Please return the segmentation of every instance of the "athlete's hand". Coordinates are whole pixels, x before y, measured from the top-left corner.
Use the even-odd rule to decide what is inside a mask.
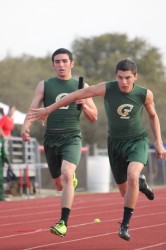
[[[164,158],[166,161],[166,151],[163,145],[164,144],[160,144],[156,145],[156,155],[157,159],[159,159]]]
[[[27,118],[29,120],[32,122],[36,121],[37,120],[41,120],[42,125],[44,125],[47,119],[49,114],[48,115],[48,111],[47,108],[41,108],[37,109],[31,108],[28,113]]]
[[[31,137],[30,134],[30,130],[28,129],[22,129],[21,136],[24,142],[25,141],[30,141]]]

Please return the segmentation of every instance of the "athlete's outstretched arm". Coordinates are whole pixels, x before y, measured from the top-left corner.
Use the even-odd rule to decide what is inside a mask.
[[[106,87],[105,82],[101,82],[103,83],[96,84],[89,87],[78,90],[71,93],[62,98],[53,104],[45,108],[36,109],[32,108],[30,110],[28,113],[28,117],[27,118],[32,122],[34,122],[36,120],[41,119],[43,124],[47,118],[49,114],[58,109],[61,107],[66,106],[75,101],[89,98],[97,96],[104,96],[105,94]]]

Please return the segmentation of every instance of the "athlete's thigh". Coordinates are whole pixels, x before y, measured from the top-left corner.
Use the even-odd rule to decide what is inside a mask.
[[[146,136],[145,138],[137,139],[131,142],[130,142],[128,155],[127,158],[128,162],[139,162],[145,165],[147,165],[148,157],[148,144]]]
[[[140,162],[130,162],[128,166],[128,170],[127,171],[128,175],[133,176],[137,176],[137,178],[140,174],[144,166],[144,164]]]
[[[51,148],[52,147],[45,147],[45,154],[49,170],[52,178],[54,179],[60,176],[61,174],[61,166],[62,160],[61,156],[57,153],[57,151],[55,147]]]
[[[81,154],[82,144],[80,140],[77,140],[77,141],[70,143],[67,144],[63,146],[63,148],[61,152],[62,158],[62,160],[64,160],[74,164],[74,165],[78,166],[81,156]]]
[[[110,165],[112,172],[113,175],[116,183],[119,184],[125,183],[127,179],[127,172],[128,162],[125,160],[127,160],[122,151],[121,144],[121,142],[117,140],[112,140],[112,141],[108,139],[108,155],[110,163]]]
[[[125,183],[127,180],[127,173],[128,163],[125,158],[120,155],[118,156],[119,155],[114,155],[114,158],[111,165],[111,169],[116,183],[119,184]]]

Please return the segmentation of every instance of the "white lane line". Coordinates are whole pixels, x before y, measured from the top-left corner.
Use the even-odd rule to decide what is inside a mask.
[[[164,242],[157,244],[148,246],[141,248],[133,249],[136,250],[142,250],[152,248],[154,248],[165,245],[166,243],[166,242]]]
[[[35,234],[33,233],[38,233],[50,230],[47,228],[48,229],[43,229],[39,228],[41,229],[35,229],[37,230],[33,229],[32,230],[27,229],[28,232],[19,233],[10,235],[1,236],[0,239],[10,238],[12,237],[16,237],[24,235]],[[166,223],[162,223],[162,224],[151,225],[143,227],[133,228],[135,229],[130,229],[131,232],[133,230],[149,228],[155,226],[153,227],[157,227],[161,225],[166,225]],[[94,221],[86,223],[85,223],[69,226],[69,228],[77,228],[77,227],[89,225],[94,224]],[[116,218],[114,219],[107,220],[103,220],[99,223],[111,222],[120,220],[120,218]],[[135,218],[144,217],[141,215],[137,215],[139,216],[135,216]],[[154,214],[147,214],[151,216],[154,216]],[[158,214],[155,213],[155,215],[158,215]],[[143,215],[145,216],[148,217],[146,216],[148,215]],[[25,229],[24,229],[25,231],[27,230]]]
[[[44,248],[46,247],[58,245],[70,243],[79,241],[86,240],[94,238],[106,236],[114,234],[117,234],[117,230],[116,232],[114,232],[103,234],[96,235],[82,238],[78,238],[78,239],[71,240],[60,242],[48,244],[37,246],[29,248],[21,249],[24,250],[31,250],[40,248]],[[166,225],[166,223],[162,223],[164,224],[153,225],[144,227],[136,228],[131,229],[130,231],[132,231],[144,229],[152,227],[156,227]],[[142,248],[145,249],[147,248]]]

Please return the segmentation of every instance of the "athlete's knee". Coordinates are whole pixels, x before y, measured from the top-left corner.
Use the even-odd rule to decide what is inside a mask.
[[[128,177],[128,183],[129,187],[133,187],[138,186],[139,176],[137,174],[131,173],[133,174],[129,174]]]
[[[64,170],[66,171],[63,171],[62,176],[64,185],[65,184],[72,184],[73,182],[73,171],[68,170]]]

